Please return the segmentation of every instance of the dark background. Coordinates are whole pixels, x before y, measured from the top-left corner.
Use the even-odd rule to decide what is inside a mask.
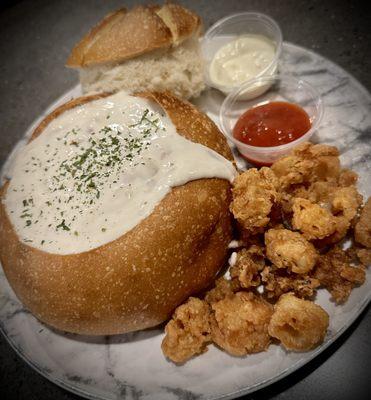
[[[53,101],[78,82],[76,73],[64,67],[64,63],[72,47],[88,29],[108,12],[124,5],[129,7],[142,1],[96,0],[17,0],[0,1],[0,165],[4,162],[8,153],[32,121]],[[260,11],[269,14],[280,24],[284,39],[316,51],[338,64],[355,76],[367,89],[371,92],[371,9],[370,2],[348,1],[276,0],[240,1],[235,0],[203,1],[179,1],[198,12],[203,19],[206,28],[228,13],[243,11]],[[371,311],[369,306],[346,333],[323,353],[300,370],[277,383],[246,397],[246,399],[293,399],[339,400],[352,399],[362,400],[371,397]],[[20,359],[0,334],[0,399],[52,399],[57,400],[78,399],[78,397],[59,388],[35,372]]]

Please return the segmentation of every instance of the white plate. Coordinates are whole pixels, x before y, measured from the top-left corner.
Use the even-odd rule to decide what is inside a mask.
[[[207,353],[179,367],[165,360],[160,347],[164,332],[157,329],[112,337],[84,337],[55,331],[42,324],[24,309],[9,286],[4,275],[0,270],[0,329],[16,352],[34,369],[58,385],[85,397],[95,399],[159,399],[163,400],[180,399],[221,399],[232,398],[255,391],[284,377],[309,361],[332,343],[356,318],[368,303],[371,297],[371,269],[368,269],[366,283],[353,291],[347,303],[336,307],[330,300],[327,292],[320,289],[316,301],[330,314],[330,327],[324,343],[313,351],[305,353],[288,353],[276,345],[271,345],[268,351],[246,357],[232,357],[212,346]],[[280,71],[301,77],[316,86],[322,93],[326,108],[323,122],[319,130],[318,141],[334,144],[341,149],[343,165],[353,168],[360,174],[360,190],[365,195],[370,195],[371,142],[368,130],[371,125],[371,96],[358,82],[343,70],[326,59],[308,50],[289,44],[285,44],[280,67]],[[208,91],[196,103],[216,121],[222,97],[215,91]],[[58,105],[80,94],[81,88],[77,87],[68,92],[48,109],[47,113]],[[10,162],[4,167],[4,175],[9,174]],[[29,136],[34,125],[25,133]]]

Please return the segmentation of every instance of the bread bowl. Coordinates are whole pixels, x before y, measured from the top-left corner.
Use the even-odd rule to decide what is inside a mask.
[[[167,319],[175,307],[191,295],[205,288],[215,276],[227,256],[227,247],[231,237],[231,218],[228,210],[230,201],[230,184],[227,179],[213,178],[192,180],[171,189],[145,218],[141,220],[132,228],[110,241],[106,240],[80,252],[72,245],[80,240],[78,236],[72,238],[66,248],[60,249],[50,247],[43,251],[43,242],[27,242],[22,235],[26,229],[19,225],[20,218],[14,220],[18,204],[14,205],[11,189],[15,187],[19,173],[4,185],[1,191],[0,216],[0,259],[9,282],[15,292],[24,305],[40,320],[58,329],[79,334],[98,335],[112,335],[152,327]],[[142,99],[166,112],[179,134],[192,144],[198,143],[221,155],[224,161],[233,159],[226,141],[213,122],[193,106],[167,93],[146,92],[137,95],[136,100]],[[62,118],[83,114],[84,106],[93,106],[101,100],[112,102],[113,96],[97,95],[75,99],[58,108],[44,119],[35,130],[28,146],[38,148],[37,140],[51,136],[52,123],[59,124]],[[40,169],[36,165],[28,180],[32,181]],[[54,235],[53,231],[47,230],[43,240]],[[33,154],[25,152],[19,159],[22,166],[27,154]],[[120,227],[119,210],[114,210],[117,214],[117,223]],[[91,224],[95,223],[98,215],[92,215]],[[37,230],[32,238],[41,239]],[[71,233],[66,230],[56,229],[66,235]],[[34,203],[40,194],[36,190]],[[40,172],[41,178],[49,172]]]
[[[101,21],[76,44],[67,61],[67,66],[79,70],[81,83],[84,93],[97,93],[120,90],[141,91],[146,90],[157,91],[169,90],[183,98],[197,97],[204,88],[203,75],[203,63],[200,52],[199,37],[201,30],[201,20],[196,14],[178,4],[167,3],[163,5],[137,6],[130,10],[120,9],[108,15]]]

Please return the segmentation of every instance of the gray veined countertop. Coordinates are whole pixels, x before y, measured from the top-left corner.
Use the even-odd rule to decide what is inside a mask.
[[[30,124],[52,102],[77,82],[77,73],[64,67],[64,63],[73,44],[96,22],[109,11],[124,5],[128,7],[140,1],[96,0],[73,1],[69,0],[37,0],[33,1],[19,1],[0,12],[0,109],[1,133],[0,164],[4,162],[8,153]],[[290,0],[276,1],[272,0],[246,1],[189,1],[180,1],[203,16],[206,28],[220,18],[229,13],[245,10],[265,12],[277,20],[282,28],[284,39],[316,51],[344,68],[371,91],[371,72],[370,68],[371,44],[371,7],[356,1],[314,1]],[[253,399],[337,399],[366,398],[370,385],[371,355],[371,312],[369,306],[345,334],[323,353],[301,369],[269,387],[246,397]],[[76,395],[66,392],[36,373],[19,358],[1,335],[0,340],[0,391],[2,398],[53,399],[78,399]]]

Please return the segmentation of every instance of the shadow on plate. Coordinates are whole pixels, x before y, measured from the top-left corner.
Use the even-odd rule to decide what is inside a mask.
[[[90,344],[113,345],[127,343],[138,342],[138,341],[150,339],[163,333],[164,329],[164,323],[154,328],[150,328],[145,330],[123,334],[98,336],[82,335],[61,331],[49,326],[45,327],[56,335],[62,336],[66,339],[73,341]]]

